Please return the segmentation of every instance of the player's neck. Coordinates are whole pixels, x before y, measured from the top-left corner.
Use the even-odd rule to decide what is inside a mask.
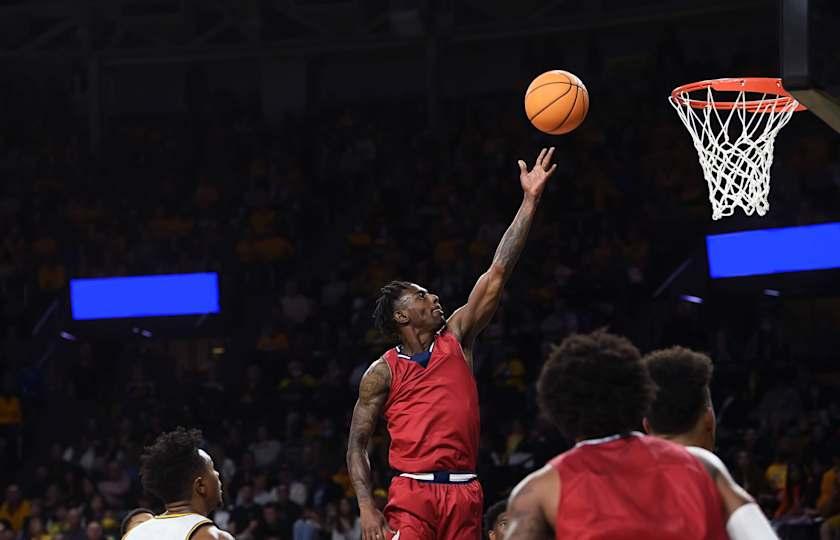
[[[421,352],[428,351],[435,339],[436,332],[407,328],[403,330],[401,337],[402,349],[402,353],[410,356]]]
[[[707,446],[706,442],[703,437],[692,432],[674,435],[657,435],[662,438],[683,446],[691,446],[695,447],[706,448]]]
[[[164,515],[190,514],[192,513],[206,516],[207,512],[202,511],[204,508],[197,508],[197,506],[190,501],[178,501],[176,502],[165,505],[165,511]]]

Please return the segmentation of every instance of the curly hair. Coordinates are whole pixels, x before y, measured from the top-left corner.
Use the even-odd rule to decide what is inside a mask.
[[[507,510],[507,500],[501,500],[489,507],[484,516],[484,525],[485,533],[489,533],[496,525],[499,516]]]
[[[655,433],[670,435],[690,432],[709,405],[709,386],[713,372],[712,361],[707,355],[677,346],[652,352],[643,358],[643,363],[656,386],[656,393],[647,415],[648,424]]]
[[[196,429],[187,429],[180,426],[173,431],[161,434],[152,445],[145,448],[141,460],[140,475],[144,490],[166,503],[169,503],[190,498],[192,491],[192,481],[200,475],[206,466],[198,451],[202,443],[202,433]]]
[[[654,386],[641,362],[641,356],[638,350],[628,339],[599,330],[590,334],[579,334],[568,337],[558,346],[554,347],[543,367],[537,383],[538,401],[541,412],[571,440],[595,438],[632,431],[641,427],[642,420],[653,396]]]
[[[396,326],[393,319],[394,307],[394,303],[399,300],[405,290],[409,289],[412,284],[408,282],[395,280],[390,282],[380,289],[380,295],[376,301],[373,317],[375,326],[384,336],[393,336],[396,332]]]

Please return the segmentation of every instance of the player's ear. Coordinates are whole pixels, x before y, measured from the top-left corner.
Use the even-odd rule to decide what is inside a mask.
[[[714,433],[716,426],[716,416],[713,407],[708,407],[703,415],[703,427],[705,432],[710,433]]]
[[[396,310],[393,314],[393,318],[395,322],[399,326],[403,326],[409,323],[409,319],[407,315],[404,311],[400,310]]]
[[[643,428],[646,434],[651,434],[652,432],[650,425],[646,416],[643,419]]]
[[[205,497],[208,493],[208,489],[203,476],[199,476],[195,478],[193,485],[193,491],[201,497]]]

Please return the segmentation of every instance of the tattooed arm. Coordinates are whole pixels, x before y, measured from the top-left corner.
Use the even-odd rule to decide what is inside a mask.
[[[525,478],[513,491],[508,502],[507,512],[508,518],[508,526],[504,540],[545,540],[554,538],[553,531],[560,494],[561,486],[561,481],[557,472],[553,467],[547,465]]]
[[[388,396],[391,380],[390,368],[382,357],[369,367],[361,380],[358,399],[353,411],[346,459],[349,473],[359,504],[363,540],[378,540],[386,538],[388,527],[383,515],[374,505],[372,490],[372,482],[370,462],[367,452],[367,447]]]
[[[529,172],[524,161],[519,161],[520,179],[524,194],[522,203],[513,221],[505,233],[498,246],[490,267],[477,281],[470,295],[466,305],[455,311],[447,322],[448,327],[467,348],[489,322],[498,307],[504,285],[510,276],[524,246],[540,198],[546,182],[556,169],[556,164],[550,166],[554,148],[542,149],[532,170]]]

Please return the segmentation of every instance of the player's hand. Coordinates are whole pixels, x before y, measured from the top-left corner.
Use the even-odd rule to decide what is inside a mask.
[[[382,512],[375,508],[361,510],[360,515],[360,523],[362,531],[362,540],[389,540],[393,534],[388,525]]]
[[[528,171],[526,163],[521,160],[518,162],[520,169],[520,181],[525,194],[534,197],[539,197],[543,190],[548,179],[554,172],[557,166],[556,164],[551,165],[551,161],[555,148],[553,147],[547,150],[543,147],[531,171]]]

